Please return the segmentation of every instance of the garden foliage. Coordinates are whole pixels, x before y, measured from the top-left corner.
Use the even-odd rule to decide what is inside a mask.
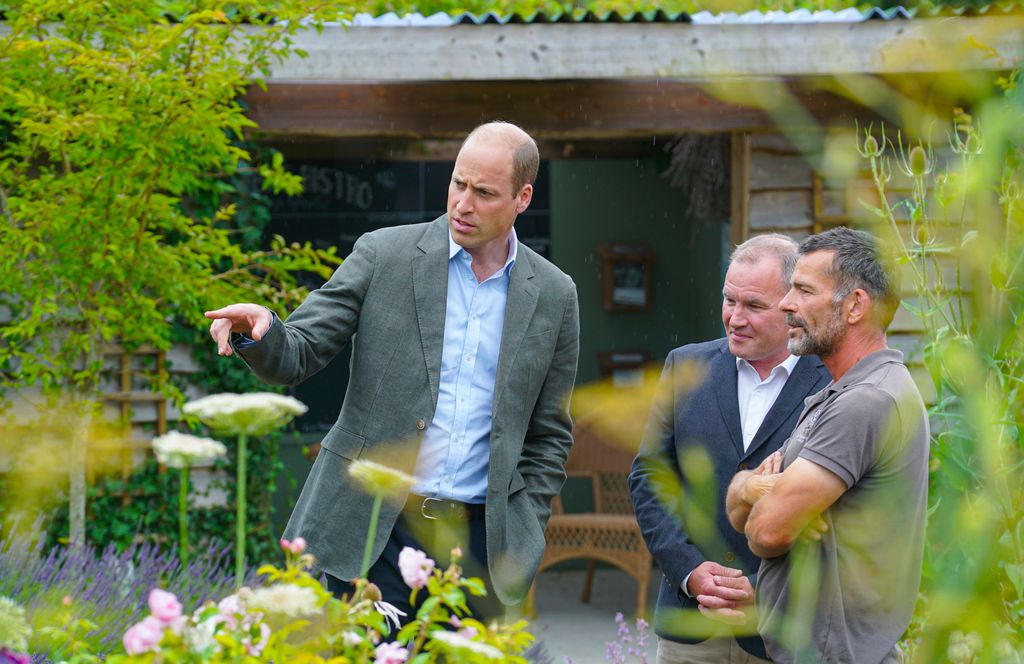
[[[303,270],[327,277],[338,260],[332,252],[273,238],[267,248],[241,247],[233,218],[238,208],[232,201],[239,173],[258,173],[265,189],[292,194],[301,190],[300,179],[285,172],[279,154],[259,163],[238,143],[253,125],[238,102],[248,86],[265,76],[272,61],[295,53],[289,36],[301,28],[299,17],[319,17],[319,6],[303,0],[221,2],[214,0],[183,2],[25,0],[5,3],[5,29],[0,38],[0,236],[5,252],[0,277],[0,312],[6,319],[0,341],[0,391],[33,387],[54,401],[69,420],[72,500],[71,536],[80,539],[84,529],[84,448],[102,374],[104,347],[115,343],[130,349],[145,345],[168,348],[175,320],[203,328],[202,311],[231,301],[256,300],[282,309],[305,296],[294,275]],[[168,394],[177,394],[170,382],[158,381],[156,387]]]
[[[941,140],[907,142],[899,133],[864,133],[858,147],[870,169],[876,194],[864,203],[873,229],[889,238],[906,275],[904,304],[923,325],[923,356],[936,396],[931,412],[933,421],[931,503],[923,586],[917,621],[907,645],[914,649],[914,661],[1019,662],[1024,658],[1024,486],[1019,477],[1024,464],[1024,148],[1024,90],[1019,72],[1000,81],[1006,92],[979,102],[970,112],[957,111]]]

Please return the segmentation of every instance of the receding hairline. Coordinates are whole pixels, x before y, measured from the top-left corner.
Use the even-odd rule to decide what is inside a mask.
[[[471,131],[464,140],[460,148],[460,152],[473,141],[484,139],[504,143],[510,150],[512,161],[512,177],[513,195],[519,192],[525,185],[533,185],[539,169],[539,152],[536,142],[527,132],[517,125],[504,121],[492,121],[480,125]]]
[[[534,143],[533,138],[523,129],[512,123],[501,121],[494,121],[479,125],[467,135],[462,144],[464,146],[473,140],[484,137],[504,139],[514,151],[526,144]]]

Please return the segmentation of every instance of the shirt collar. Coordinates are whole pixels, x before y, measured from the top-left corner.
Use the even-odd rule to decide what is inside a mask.
[[[518,240],[514,225],[510,232],[508,241],[509,245],[508,257],[503,268],[505,270],[509,269],[516,261],[518,250]],[[449,261],[461,252],[464,252],[464,248],[456,243],[452,237],[450,227],[448,228],[449,245]]]
[[[777,373],[783,373],[788,377],[793,371],[800,358],[790,353],[785,360],[772,369],[769,375],[769,378]],[[745,367],[756,374],[758,374],[749,362],[742,358],[736,357],[737,370],[741,370]]]
[[[842,376],[827,387],[833,391],[839,391],[849,386],[860,382],[887,363],[894,363],[903,364],[903,352],[887,347],[876,351],[862,358],[855,364]]]

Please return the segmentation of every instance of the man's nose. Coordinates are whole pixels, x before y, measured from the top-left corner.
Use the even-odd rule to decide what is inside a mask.
[[[788,292],[779,303],[779,307],[782,311],[787,312],[791,312],[795,311],[790,296],[791,290],[789,294]]]
[[[458,199],[456,205],[456,210],[460,213],[466,213],[472,210],[473,206],[472,204],[471,195],[465,194]]]

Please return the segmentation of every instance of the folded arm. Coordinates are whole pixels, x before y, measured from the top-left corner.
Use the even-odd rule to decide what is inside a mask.
[[[847,484],[835,473],[807,459],[799,458],[779,475],[773,486],[750,507],[743,529],[753,552],[763,558],[777,557],[789,551],[800,536],[808,530],[815,537],[822,527],[820,516],[847,491]]]

